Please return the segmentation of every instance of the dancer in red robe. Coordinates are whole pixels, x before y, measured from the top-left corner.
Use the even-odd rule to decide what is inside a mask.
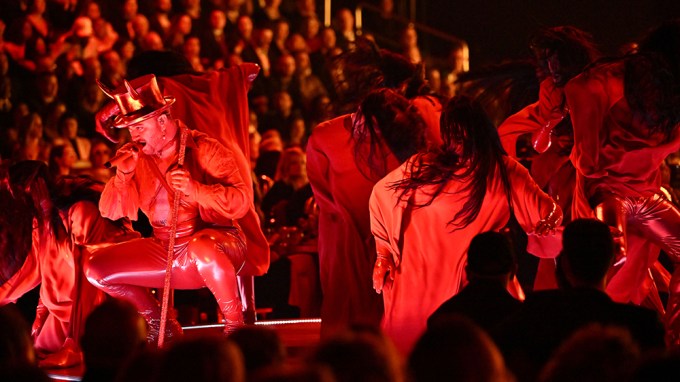
[[[13,302],[40,284],[40,298],[35,321],[32,328],[32,334],[41,365],[47,367],[64,367],[80,363],[79,340],[84,328],[84,320],[94,307],[103,300],[104,295],[86,281],[82,272],[83,252],[85,246],[105,242],[125,241],[139,236],[126,221],[113,222],[101,216],[96,205],[103,186],[99,183],[80,178],[64,178],[56,181],[52,178],[46,165],[38,161],[22,161],[10,167],[10,181],[3,192],[0,214],[3,247],[1,251],[3,270],[13,268],[0,286],[0,305]]]
[[[523,229],[530,234],[543,235],[552,233],[562,219],[561,209],[548,195],[541,191],[524,167],[504,154],[496,129],[479,105],[463,95],[450,100],[442,114],[441,135],[444,142],[440,150],[417,154],[376,184],[370,199],[371,229],[376,241],[377,255],[373,273],[373,284],[376,291],[383,294],[386,313],[381,326],[404,354],[408,354],[415,342],[425,330],[428,317],[445,301],[457,293],[465,283],[464,269],[468,246],[473,237],[484,231],[499,231],[508,223],[512,211]]]
[[[356,113],[341,116],[318,125],[313,131],[307,146],[307,173],[320,211],[319,220],[319,255],[320,279],[323,295],[321,312],[323,337],[344,329],[353,324],[379,325],[383,309],[381,299],[371,291],[371,271],[375,256],[375,247],[370,231],[368,200],[374,184],[386,174],[423,146],[425,142],[423,123],[411,109],[407,100],[392,90],[381,89],[371,93],[364,99]]]
[[[672,277],[666,315],[666,321],[670,343],[680,344],[680,269],[677,265],[680,260],[680,211],[661,192],[661,164],[668,155],[680,149],[680,44],[680,21],[676,20],[663,25],[653,31],[640,43],[638,52],[617,61],[602,64],[590,69],[566,84],[565,92],[574,128],[574,146],[570,158],[577,171],[576,187],[572,209],[572,217],[596,216],[611,226],[618,235],[623,248],[618,259],[618,271],[608,285],[607,291],[615,301],[640,303],[651,287],[646,283],[649,268],[656,260],[659,251],[655,246],[662,248],[676,264],[676,269]]]

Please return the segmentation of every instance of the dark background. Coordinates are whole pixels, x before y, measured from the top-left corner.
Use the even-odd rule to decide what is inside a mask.
[[[415,0],[416,22],[462,38],[470,44],[471,68],[498,62],[504,59],[529,56],[528,43],[529,37],[542,26],[572,25],[591,33],[605,54],[616,54],[621,46],[640,37],[650,28],[668,19],[680,16],[680,0],[524,0],[495,0]],[[448,48],[446,42],[419,31],[419,45],[424,52],[438,56],[445,56]],[[404,18],[409,19],[410,0],[395,0],[395,10]],[[342,6],[354,7],[360,1],[349,1],[333,0],[333,11]],[[380,0],[372,0],[364,2],[378,6]],[[318,11],[323,15],[323,6]]]

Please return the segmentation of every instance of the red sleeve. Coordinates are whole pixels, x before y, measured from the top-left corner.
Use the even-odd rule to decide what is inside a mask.
[[[577,170],[587,176],[604,174],[597,174],[600,151],[600,136],[603,120],[607,112],[609,104],[608,98],[603,85],[599,78],[587,72],[578,76],[570,81],[565,88],[565,93],[570,112],[574,134],[574,145],[571,155],[571,159]]]

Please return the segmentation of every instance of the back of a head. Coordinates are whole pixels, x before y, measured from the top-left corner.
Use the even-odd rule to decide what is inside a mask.
[[[614,382],[630,380],[631,375],[640,355],[640,350],[627,330],[617,327],[604,327],[598,324],[592,324],[578,330],[557,349],[542,371],[539,378],[539,382],[566,382],[570,381],[591,382]]]
[[[511,275],[515,272],[516,266],[516,261],[514,253],[506,236],[498,232],[489,231],[476,235],[472,240],[469,246],[466,270],[470,278],[479,277],[485,278]]]
[[[390,88],[380,88],[369,93],[362,101],[359,108],[359,112],[363,117],[364,128],[357,131],[363,134],[356,135],[358,143],[367,138],[371,144],[378,144],[380,138],[383,139],[393,154],[402,162],[407,159],[425,146],[425,130],[424,123],[416,111],[405,97]]]
[[[680,122],[680,19],[675,19],[666,22],[651,30],[639,43],[637,54],[631,55],[625,60],[624,93],[633,113],[641,117],[651,133],[663,133],[669,140]]]
[[[301,364],[299,365],[285,365],[267,368],[253,375],[249,375],[249,380],[255,382],[336,382],[336,380],[328,367],[309,364]]]
[[[633,382],[674,382],[680,374],[680,349],[676,348],[668,352],[653,354],[646,354],[638,365],[631,380]]]
[[[504,360],[500,352],[487,333],[467,318],[459,316],[454,316],[444,320],[438,321],[436,325],[429,328],[419,339],[409,357],[408,364],[413,382],[453,380],[463,382],[483,382],[511,380],[511,374],[506,368]]]
[[[638,46],[638,52],[645,54],[654,54],[665,60],[670,70],[678,82],[680,79],[680,19],[675,19],[666,22],[651,30],[640,42]]]
[[[395,349],[391,343],[382,338],[380,334],[366,330],[355,330],[342,333],[322,342],[311,357],[312,364],[324,366],[330,368],[337,382],[399,382],[405,380],[401,368],[401,364]]]
[[[146,323],[133,305],[127,301],[116,299],[109,299],[94,309],[86,319],[84,332],[81,341],[86,369],[102,369],[118,368],[131,356],[145,347],[146,343]]]
[[[34,366],[36,363],[36,355],[28,324],[21,315],[18,309],[13,305],[0,306],[0,370],[5,369],[27,366]]]
[[[184,339],[172,345],[165,354],[161,362],[158,380],[170,382],[190,381],[197,382],[222,381],[227,382],[242,382],[245,378],[245,373],[243,357],[237,345],[223,337],[201,337],[192,339]]]
[[[614,244],[611,232],[608,225],[596,219],[577,219],[567,224],[564,230],[562,242],[563,248],[559,258],[560,264],[564,266],[568,278],[572,277],[574,281],[592,283],[598,283],[605,277],[614,259]]]
[[[246,326],[239,329],[230,335],[229,339],[235,343],[239,348],[243,356],[245,365],[246,373],[250,374],[255,371],[264,368],[283,364],[286,355],[284,346],[277,332],[268,328],[253,326]]]
[[[503,152],[497,130],[480,104],[468,96],[455,96],[448,101],[444,108],[440,117],[440,129],[444,150],[448,152],[456,152],[459,145],[463,145],[462,158],[485,157],[487,153],[495,152],[499,154]]]

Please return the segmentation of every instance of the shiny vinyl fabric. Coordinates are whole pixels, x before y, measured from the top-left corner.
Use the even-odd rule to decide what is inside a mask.
[[[623,233],[626,263],[607,287],[607,292],[618,302],[634,302],[639,304],[655,288],[649,277],[650,268],[658,255],[658,246],[665,249],[677,265],[680,261],[677,244],[680,237],[680,228],[677,208],[660,196],[661,176],[661,164],[668,155],[680,149],[680,132],[678,128],[667,138],[661,134],[650,134],[648,127],[635,118],[625,98],[623,80],[624,68],[622,63],[611,63],[595,67],[572,79],[564,88],[570,110],[574,132],[574,147],[570,158],[576,169],[576,185],[572,210],[572,217],[595,217],[595,206],[599,216]],[[680,275],[677,271],[671,279],[671,294],[666,315],[667,330],[677,343],[680,332],[678,306]]]
[[[608,293],[616,300],[642,302],[637,286],[644,285],[644,291],[650,288],[649,281],[651,276],[648,270],[653,266],[658,255],[658,248],[663,249],[676,264],[680,264],[680,210],[660,193],[651,197],[622,197],[609,194],[595,209],[596,216],[610,226],[617,228],[620,232],[617,239],[621,249],[617,263],[623,262],[620,268],[612,275],[607,287]],[[666,323],[676,343],[680,338],[680,272],[676,269],[669,287],[670,296],[666,310]],[[650,252],[638,247],[650,242],[655,244]]]
[[[171,287],[177,289],[198,289],[207,286],[216,298],[218,305],[229,322],[241,322],[241,308],[236,278],[236,272],[244,266],[245,242],[242,234],[236,227],[195,230],[196,226],[184,224],[178,231],[178,236],[175,242],[175,254],[172,271]],[[164,284],[167,258],[167,241],[154,238],[142,238],[122,243],[90,248],[86,268],[86,276],[92,284],[112,296],[132,301],[144,317],[149,321],[160,317],[160,308],[156,299],[148,288],[162,288]]]
[[[195,192],[182,198],[177,213],[177,230],[171,287],[182,289],[195,289],[207,286],[215,297],[227,323],[226,329],[243,323],[236,274],[243,268],[246,257],[245,237],[234,220],[246,215],[251,205],[247,186],[240,174],[234,158],[235,153],[203,133],[191,130],[187,141],[184,168],[195,182]],[[154,238],[136,240],[112,246],[93,248],[85,265],[85,273],[91,283],[107,293],[131,301],[149,323],[160,318],[160,308],[148,288],[163,288],[167,259],[167,241],[170,229],[172,197],[163,179],[156,175],[156,171],[166,174],[177,166],[177,158],[160,159],[145,156],[140,157],[136,169],[130,174],[117,173],[105,186],[99,205],[102,215],[115,220],[125,216],[135,221],[139,208],[148,216],[154,232]],[[183,130],[187,127],[177,121]]]

